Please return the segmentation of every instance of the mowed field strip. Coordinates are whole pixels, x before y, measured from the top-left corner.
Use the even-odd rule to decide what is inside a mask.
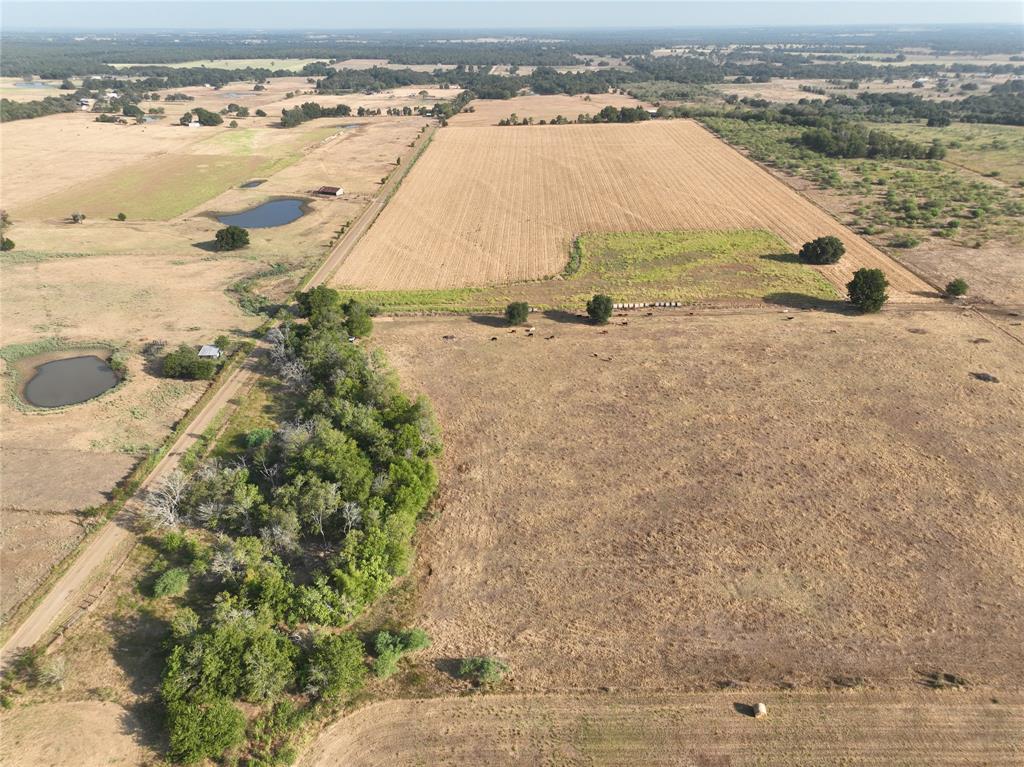
[[[749,699],[750,693],[731,691],[726,693],[630,695],[519,695],[388,701],[367,706],[326,729],[299,763],[304,767],[398,767],[402,765],[509,765],[726,767],[730,765],[930,765],[1019,765],[1024,709],[1019,696],[1001,697],[998,704],[980,694],[933,695],[929,691],[896,695],[862,691],[818,694],[768,692],[769,719],[755,720],[736,711],[735,702]]]
[[[823,276],[842,290],[856,268],[882,267],[892,285],[891,298],[897,301],[917,300],[931,290],[928,285],[692,120],[626,124],[442,129],[375,225],[335,275],[335,286],[380,290],[444,289],[539,279],[562,271],[573,237],[585,232],[762,229],[776,233],[794,250],[815,237],[833,233],[843,239],[848,252],[839,264],[821,269]]]

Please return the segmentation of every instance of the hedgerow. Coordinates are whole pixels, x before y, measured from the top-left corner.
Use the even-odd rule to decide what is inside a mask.
[[[437,486],[433,461],[442,446],[428,402],[404,396],[382,356],[349,341],[353,330],[369,331],[369,323],[351,324],[362,308],[340,301],[336,294],[319,289],[299,299],[308,323],[286,322],[267,335],[276,375],[295,407],[294,418],[246,443],[243,458],[229,465],[207,459],[181,486],[165,487],[153,494],[153,520],[176,527],[160,543],[163,570],[153,593],[174,594],[187,582],[186,604],[170,617],[171,629],[161,691],[166,708],[172,759],[187,761],[230,754],[258,763],[292,748],[280,729],[300,726],[310,712],[345,704],[358,692],[369,669],[365,649],[354,632],[336,633],[385,592],[410,563],[415,525]],[[233,709],[237,700],[259,707],[262,714],[250,722],[248,740],[239,741]],[[196,731],[196,718],[210,715],[220,722],[217,733],[204,740]],[[400,635],[399,653],[423,646],[426,637],[414,632]],[[286,700],[299,701],[295,717],[276,707]]]

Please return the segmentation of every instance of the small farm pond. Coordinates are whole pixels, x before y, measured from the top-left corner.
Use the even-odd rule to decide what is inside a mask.
[[[255,179],[246,182],[240,185],[240,188],[246,189],[253,188],[257,187],[265,183],[265,179]]]
[[[48,83],[39,81],[25,82],[20,82],[14,83],[14,87],[40,89],[44,89],[55,88],[56,86],[51,83]]]
[[[46,362],[35,368],[35,373],[24,386],[23,397],[28,403],[37,407],[52,408],[76,404],[93,398],[117,385],[120,379],[105,360],[95,355],[83,355]]]
[[[216,216],[217,220],[226,225],[234,225],[244,228],[263,228],[281,226],[292,222],[305,215],[305,200],[297,198],[281,198],[264,203],[248,210],[233,214],[220,214]]]

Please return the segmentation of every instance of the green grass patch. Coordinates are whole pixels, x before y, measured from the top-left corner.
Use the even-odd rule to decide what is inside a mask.
[[[211,452],[212,457],[229,461],[244,456],[247,448],[247,435],[259,429],[275,429],[292,415],[298,404],[283,386],[274,379],[261,376],[245,395],[222,429]]]
[[[594,293],[607,293],[617,302],[677,301],[684,303],[732,299],[760,299],[776,294],[801,295],[808,299],[830,300],[838,297],[834,288],[816,271],[799,263],[787,245],[774,234],[761,230],[732,230],[728,231],[697,231],[594,233],[581,235],[573,244],[566,271],[556,278],[483,288],[469,288],[434,291],[341,291],[388,312],[493,312],[513,301],[526,301],[536,308],[579,310]]]

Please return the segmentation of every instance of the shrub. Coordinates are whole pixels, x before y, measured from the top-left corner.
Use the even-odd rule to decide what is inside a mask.
[[[806,263],[820,265],[832,264],[837,263],[845,252],[845,248],[841,240],[834,236],[823,236],[804,244],[799,253],[800,260]]]
[[[126,221],[127,217],[125,213],[121,212],[120,211],[117,215],[117,219],[122,222]]]
[[[253,450],[268,442],[272,438],[274,433],[272,429],[267,427],[263,427],[252,430],[245,435],[245,442],[247,450]]]
[[[611,316],[613,309],[613,303],[611,297],[603,294],[596,294],[588,301],[586,309],[589,316],[596,324],[606,324]]]
[[[268,115],[265,111],[261,109],[257,109],[254,114],[259,117],[265,117]],[[257,86],[255,87],[259,87],[261,86]]]
[[[459,676],[472,681],[479,686],[488,686],[499,683],[507,674],[509,670],[508,666],[500,660],[489,657],[470,657],[462,660],[459,667]]]
[[[229,124],[230,129],[231,128],[237,128],[238,124],[236,120],[231,120]]]
[[[183,343],[178,349],[167,354],[163,361],[162,367],[163,375],[167,377],[194,380],[207,380],[212,379],[216,370],[216,365],[212,360],[200,358],[197,350]]]
[[[8,251],[13,250],[15,246],[15,242],[9,238],[0,236],[0,251]]]
[[[79,212],[73,212],[69,217],[72,223],[80,223],[86,219],[86,214]]]
[[[246,229],[235,225],[230,225],[217,231],[215,235],[216,244],[218,250],[235,250],[249,245],[249,235]]]
[[[177,567],[169,569],[159,576],[155,582],[153,588],[153,597],[158,599],[167,596],[177,596],[185,592],[187,588],[189,579],[189,575],[187,569]]]
[[[169,754],[173,760],[185,764],[193,764],[208,758],[217,758],[229,749],[240,744],[244,740],[246,723],[244,714],[226,698],[217,698],[205,703],[192,703],[176,702],[168,705],[167,714],[170,733]]]
[[[963,278],[956,278],[948,283],[946,287],[946,293],[951,296],[962,296],[967,294],[969,286]]]
[[[513,302],[508,304],[505,310],[505,317],[510,325],[520,325],[526,322],[529,314],[529,304],[526,302]]]
[[[877,312],[888,299],[886,291],[888,283],[882,270],[861,268],[855,272],[853,278],[847,285],[848,294],[851,302],[864,312]]]
[[[374,642],[375,659],[373,666],[374,674],[380,678],[386,678],[392,675],[397,669],[398,662],[404,654],[424,649],[430,645],[430,638],[423,629],[410,629],[412,630],[396,633],[381,630],[375,637]]]
[[[891,238],[889,243],[891,247],[906,249],[916,247],[921,241],[920,239],[908,234],[898,235]]]

